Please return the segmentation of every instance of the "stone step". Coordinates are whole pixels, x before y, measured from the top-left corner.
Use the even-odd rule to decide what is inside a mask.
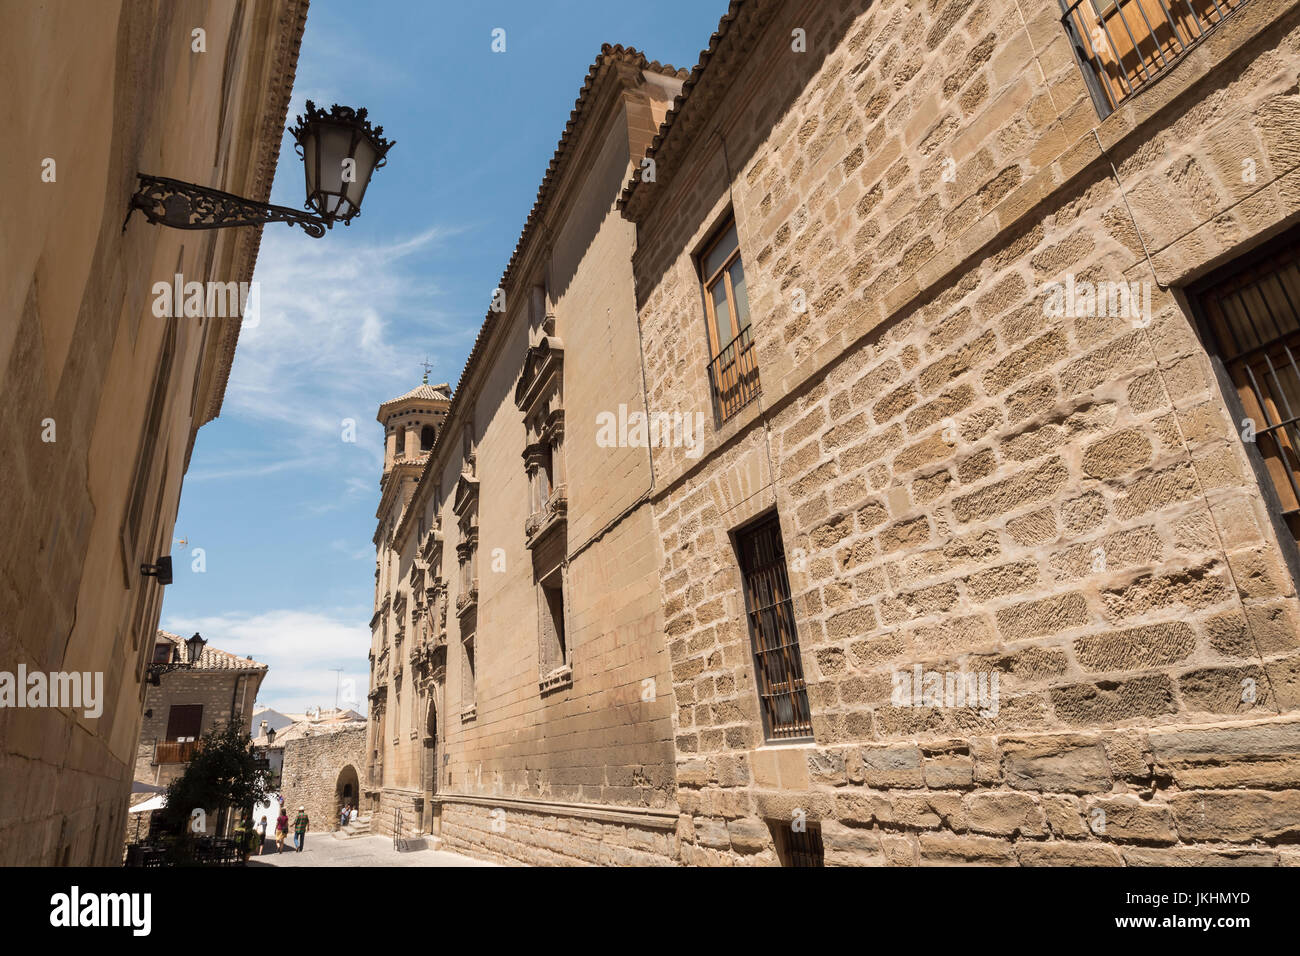
[[[355,837],[371,835],[371,820],[367,817],[365,818],[359,817],[356,821],[334,831],[334,836],[339,839],[349,839]]]

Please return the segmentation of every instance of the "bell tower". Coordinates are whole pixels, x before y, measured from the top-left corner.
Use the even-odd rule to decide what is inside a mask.
[[[421,384],[410,391],[381,405],[376,418],[385,428],[384,478],[388,477],[395,467],[418,463],[422,465],[442,428],[450,402],[450,386],[446,383],[432,385],[428,383],[428,364]]]

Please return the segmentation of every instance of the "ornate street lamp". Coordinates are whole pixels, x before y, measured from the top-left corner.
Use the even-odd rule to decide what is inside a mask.
[[[148,221],[181,229],[198,230],[283,222],[301,226],[312,237],[321,238],[336,221],[347,225],[358,213],[372,173],[386,163],[386,154],[395,142],[383,138],[383,126],[372,127],[364,110],[334,104],[327,113],[309,100],[291,132],[295,139],[295,149],[304,161],[307,199],[303,206],[316,214],[251,200],[218,190],[167,178],[138,173],[139,184],[127,214],[139,209]]]
[[[161,676],[169,671],[190,669],[197,666],[200,662],[202,652],[207,642],[197,631],[192,637],[184,641],[186,648],[186,660],[181,660],[177,658],[162,662],[151,662],[148,668],[148,677],[151,684],[155,686],[160,686]]]
[[[196,632],[191,637],[185,641],[188,652],[190,665],[199,663],[203,649],[207,642],[201,637],[200,633]]]

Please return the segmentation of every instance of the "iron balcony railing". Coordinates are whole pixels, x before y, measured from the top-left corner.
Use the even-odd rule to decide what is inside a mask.
[[[720,421],[727,421],[760,394],[761,389],[755,352],[753,347],[752,326],[747,324],[737,336],[720,349],[719,353],[709,363],[709,377]]]
[[[196,741],[160,741],[155,741],[155,749],[154,764],[188,763],[192,758],[196,749]]]
[[[1092,97],[1103,119],[1129,97],[1162,74],[1174,61],[1248,0],[1075,0],[1066,7],[1067,0],[1060,0],[1065,13],[1061,20],[1079,61]]]

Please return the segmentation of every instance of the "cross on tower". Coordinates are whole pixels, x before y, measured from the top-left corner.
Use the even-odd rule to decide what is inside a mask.
[[[424,369],[423,384],[428,384],[428,375],[432,368],[432,366],[426,355],[425,362],[419,363]]]

